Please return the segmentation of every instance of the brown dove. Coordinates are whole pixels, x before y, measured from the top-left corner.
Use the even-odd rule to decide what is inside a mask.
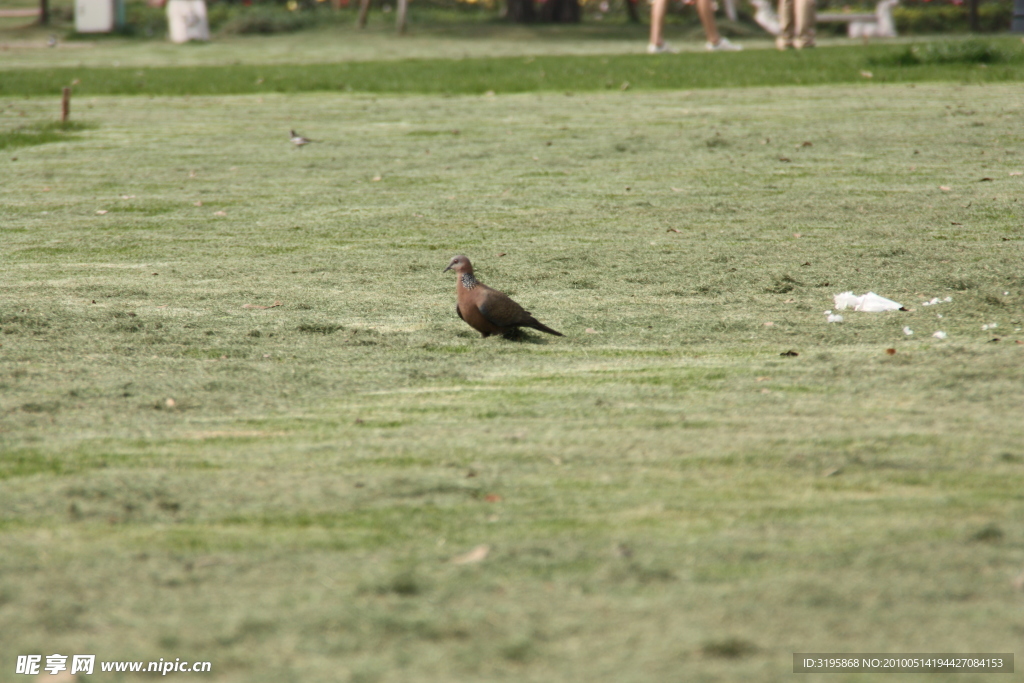
[[[457,283],[457,300],[456,311],[459,317],[482,334],[485,338],[493,334],[506,334],[520,327],[528,327],[557,336],[563,335],[539,322],[527,311],[505,294],[479,282],[475,277],[473,267],[467,256],[458,255],[453,257],[443,272],[454,270],[458,276]]]

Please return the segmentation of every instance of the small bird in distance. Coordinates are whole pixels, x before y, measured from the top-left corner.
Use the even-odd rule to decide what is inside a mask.
[[[300,147],[317,141],[309,139],[298,133],[294,129],[290,131],[290,140],[296,147]]]

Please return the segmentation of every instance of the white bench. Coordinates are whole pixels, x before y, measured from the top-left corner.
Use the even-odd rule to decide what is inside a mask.
[[[897,33],[892,15],[892,9],[898,4],[899,0],[882,0],[877,4],[875,13],[871,14],[863,13],[822,13],[817,15],[817,21],[821,23],[836,22],[846,22],[848,26],[848,37],[853,38],[880,37],[896,37]]]
[[[848,26],[848,36],[852,38],[879,37],[896,37],[897,33],[892,16],[892,10],[900,0],[881,0],[876,6],[876,13],[821,13],[817,15],[817,23],[846,22]],[[750,0],[756,11],[754,17],[755,21],[771,34],[777,36],[781,31],[777,15],[771,0]]]

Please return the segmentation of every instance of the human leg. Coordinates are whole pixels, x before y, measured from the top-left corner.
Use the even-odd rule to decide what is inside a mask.
[[[776,39],[776,46],[783,50],[793,47],[794,36],[795,32],[795,16],[794,0],[778,0],[778,15],[780,32]]]
[[[711,0],[696,0],[696,4],[699,17],[705,32],[707,40],[710,45],[716,45],[721,41],[721,37],[718,31],[714,16],[714,8]]]
[[[653,0],[651,7],[651,17],[649,46],[660,47],[664,45],[663,32],[663,26],[667,8],[668,0]]]
[[[795,18],[795,35],[794,44],[797,48],[814,47],[815,43],[816,8],[814,0],[789,0],[794,2]]]

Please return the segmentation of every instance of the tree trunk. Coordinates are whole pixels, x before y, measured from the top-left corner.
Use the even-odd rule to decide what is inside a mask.
[[[625,3],[629,21],[631,23],[642,23],[637,10],[638,0],[626,0]]]
[[[546,22],[559,23],[576,23],[580,22],[581,16],[580,6],[578,0],[546,0],[541,10],[541,20]]]
[[[396,30],[399,35],[404,34],[406,29],[407,10],[408,6],[408,0],[397,0],[396,25]]]
[[[507,0],[506,9],[506,18],[510,21],[518,23],[532,23],[536,18],[533,0]]]
[[[364,28],[367,22],[367,18],[370,6],[370,0],[360,0],[360,4],[357,19],[357,28]]]
[[[39,24],[44,26],[49,24],[49,13],[48,0],[40,0]]]
[[[969,27],[972,32],[976,32],[979,30],[978,11],[978,0],[969,0]]]

